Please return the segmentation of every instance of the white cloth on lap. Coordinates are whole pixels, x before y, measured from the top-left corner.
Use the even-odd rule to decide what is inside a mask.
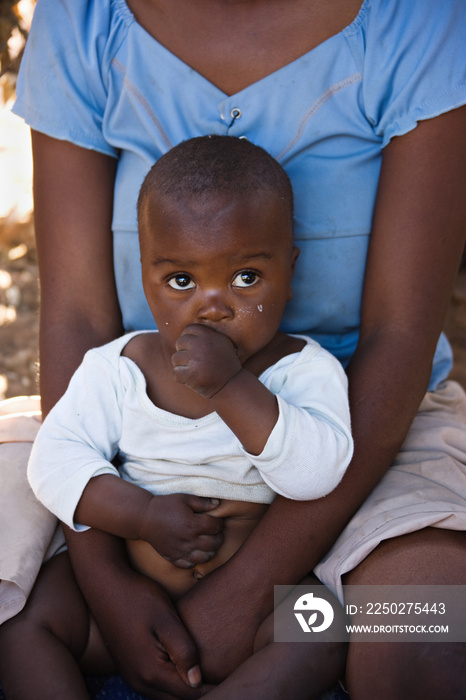
[[[57,526],[57,520],[35,497],[28,484],[25,466],[28,460],[33,441],[40,427],[40,401],[37,397],[20,397],[0,402],[0,485],[2,500],[0,512],[0,623],[17,614],[24,606],[46,554]]]

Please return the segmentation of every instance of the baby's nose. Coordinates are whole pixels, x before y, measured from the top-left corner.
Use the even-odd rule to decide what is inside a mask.
[[[218,322],[232,318],[234,312],[222,294],[216,292],[212,292],[205,295],[202,303],[198,311],[198,320],[201,322]]]

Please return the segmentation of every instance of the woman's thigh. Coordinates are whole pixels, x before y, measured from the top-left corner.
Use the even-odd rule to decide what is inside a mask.
[[[343,584],[348,585],[462,585],[466,584],[466,532],[429,527],[381,542],[367,558],[351,571],[343,576]]]
[[[403,642],[350,643],[347,665],[346,681],[352,700],[371,700],[376,697],[380,700],[411,700],[420,696],[425,700],[446,700],[463,696],[466,685],[466,644],[433,642],[427,643]],[[466,533],[432,528],[425,529],[384,541],[354,569],[343,577],[344,585],[466,585]]]

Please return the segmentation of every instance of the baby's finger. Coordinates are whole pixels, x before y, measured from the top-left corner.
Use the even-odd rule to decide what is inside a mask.
[[[206,563],[212,560],[216,553],[217,552],[205,552],[198,550],[193,550],[189,556],[189,559],[183,559],[175,560],[170,562],[179,568],[188,569],[192,568],[197,565]]]
[[[193,550],[199,550],[205,552],[216,552],[220,547],[223,543],[223,535],[224,534],[220,533],[215,535],[201,535],[193,541],[191,546]]]
[[[190,559],[191,555],[189,555],[189,558],[187,557],[177,559],[173,559],[167,556],[163,557],[172,564],[179,568],[184,569],[190,569],[194,567],[196,563]]]
[[[191,377],[188,366],[178,366],[174,365],[173,373],[175,381],[180,384],[186,384],[190,381]]]
[[[175,343],[175,348],[177,352],[188,350],[194,346],[194,347],[204,340],[203,339],[202,332],[205,331],[204,327],[199,325],[194,324],[185,328]]]
[[[223,532],[224,526],[224,522],[223,518],[219,518],[206,514],[197,514],[193,517],[195,518],[191,525],[192,528],[191,533],[200,536],[218,536]]]
[[[189,353],[185,350],[180,349],[175,352],[172,356],[171,361],[174,369],[180,369],[188,367],[189,363],[190,357]]]
[[[211,511],[218,507],[221,503],[221,500],[217,498],[213,498],[203,497],[192,495],[188,495],[186,501],[187,504],[192,508],[193,512],[198,513],[202,513]]]

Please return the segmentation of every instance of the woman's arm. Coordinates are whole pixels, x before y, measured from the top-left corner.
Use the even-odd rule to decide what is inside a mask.
[[[47,413],[64,392],[72,375],[88,349],[112,340],[123,332],[113,270],[113,251],[111,225],[116,161],[111,157],[33,132],[35,222],[41,286],[40,353],[40,378],[43,414]],[[184,697],[198,697],[189,688],[188,683],[197,684],[200,680],[195,647],[167,596],[157,585],[132,570],[127,559],[123,541],[95,530],[77,534],[66,530],[70,556],[78,573],[79,583],[105,638],[111,641],[111,651],[128,679],[148,690],[143,678],[162,678],[165,686]]]
[[[111,157],[33,132],[32,137],[34,164],[34,194],[35,224],[41,288],[40,341],[40,381],[43,412],[47,413],[64,392],[71,376],[88,349],[102,344],[120,335],[122,331],[121,316],[116,291],[113,269],[113,248],[111,226],[116,161]]]
[[[256,624],[273,608],[273,585],[299,581],[326,553],[356,510],[379,481],[392,462],[407,433],[428,385],[435,346],[443,325],[445,313],[464,244],[466,225],[466,107],[419,124],[414,131],[393,140],[385,149],[365,280],[360,343],[348,369],[355,453],[351,465],[339,486],[325,498],[310,502],[290,502],[278,497],[243,546],[231,560],[200,582],[179,604],[181,615],[192,631],[201,649],[203,669],[213,672],[226,657],[230,659],[230,671],[251,652]],[[236,616],[230,614],[233,605]]]

